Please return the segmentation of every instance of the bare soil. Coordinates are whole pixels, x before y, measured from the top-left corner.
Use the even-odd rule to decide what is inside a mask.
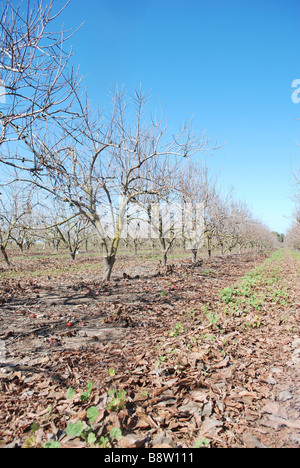
[[[233,284],[266,259],[266,255],[247,254],[203,259],[195,266],[187,259],[179,259],[162,272],[150,255],[139,259],[132,256],[119,256],[111,283],[101,284],[101,266],[99,258],[85,256],[72,263],[68,258],[36,256],[14,260],[15,272],[11,272],[0,262],[1,283],[0,288],[0,362],[0,443],[5,447],[24,446],[30,442],[38,447],[50,440],[59,441],[62,447],[87,446],[81,438],[70,439],[65,432],[70,421],[86,420],[87,409],[92,405],[98,408],[99,416],[94,429],[96,437],[107,437],[107,447],[193,447],[197,443],[212,447],[300,447],[300,351],[299,328],[300,309],[299,264],[287,253],[281,268],[289,295],[284,306],[279,301],[266,309],[259,326],[245,326],[245,318],[237,316],[213,320],[219,310],[220,290]],[[126,404],[112,409],[109,403],[112,389],[126,391]],[[94,383],[89,402],[84,402],[79,398],[89,380]],[[109,435],[112,427],[121,428],[121,440],[112,439]],[[69,401],[65,395],[71,386],[78,396]]]

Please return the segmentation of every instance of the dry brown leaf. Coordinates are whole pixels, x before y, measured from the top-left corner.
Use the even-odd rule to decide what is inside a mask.
[[[218,436],[218,434],[221,430],[223,426],[222,422],[214,418],[209,418],[205,419],[199,430],[199,432],[198,437],[203,438],[207,437],[213,439]]]
[[[200,390],[195,390],[191,392],[188,397],[189,397],[195,401],[196,402],[206,402],[208,398],[208,393]]]
[[[245,444],[247,448],[268,448],[262,444],[261,443],[258,439],[258,438],[248,433],[244,433],[246,434],[243,434],[243,441]]]
[[[148,436],[140,436],[133,434],[127,434],[126,436],[122,437],[118,440],[118,447],[123,448],[140,448],[144,446],[148,438]]]

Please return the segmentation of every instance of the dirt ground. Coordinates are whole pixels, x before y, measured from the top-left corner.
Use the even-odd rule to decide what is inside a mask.
[[[149,255],[138,259],[131,255],[120,255],[111,283],[101,284],[101,265],[98,258],[84,256],[73,263],[66,257],[60,258],[37,255],[29,259],[19,258],[14,263],[15,271],[3,276],[7,269],[1,263],[0,306],[0,447],[41,446],[50,441],[57,441],[63,447],[83,447],[88,443],[81,437],[71,437],[66,434],[67,424],[81,420],[87,423],[87,409],[92,406],[98,409],[98,417],[92,429],[105,447],[193,447],[198,445],[212,447],[300,447],[300,346],[299,323],[300,313],[299,264],[288,254],[280,267],[289,293],[284,307],[278,300],[270,312],[266,309],[258,327],[243,325],[239,316],[220,319],[218,314],[221,290],[234,284],[247,273],[263,263],[267,255],[235,255],[202,260],[194,267],[188,258],[175,259],[164,272],[159,270],[158,262]],[[79,398],[89,381],[94,384],[88,402]],[[112,394],[122,390],[126,397],[114,407]],[[121,430],[121,437],[113,438],[110,431],[116,427]],[[76,394],[72,399],[66,397],[70,386]]]

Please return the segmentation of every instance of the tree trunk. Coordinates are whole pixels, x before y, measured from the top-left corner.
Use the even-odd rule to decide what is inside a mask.
[[[166,268],[167,264],[167,252],[165,252],[167,251],[163,252],[162,256],[162,260],[161,261],[162,267]]]
[[[108,255],[110,256],[103,257],[103,281],[105,282],[110,281],[110,279],[112,271],[115,261],[115,255]]]
[[[208,255],[210,259],[212,255],[212,241],[210,237],[208,237],[207,240],[207,245]]]
[[[21,254],[23,253],[23,244],[21,243],[16,242],[17,245],[19,249]]]
[[[0,248],[1,252],[2,256],[3,256],[4,260],[9,267],[10,265],[10,264],[5,248],[2,244]]]
[[[196,263],[197,259],[197,257],[198,249],[191,249],[192,253],[192,262],[195,263]]]

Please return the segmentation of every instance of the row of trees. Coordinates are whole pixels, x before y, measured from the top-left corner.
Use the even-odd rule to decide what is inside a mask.
[[[207,138],[206,131],[195,132],[191,121],[186,121],[178,131],[169,131],[162,114],[158,116],[149,112],[149,97],[141,89],[128,96],[123,89],[113,89],[110,105],[101,111],[93,107],[83,90],[81,80],[71,63],[71,53],[65,52],[68,35],[62,30],[55,32],[52,27],[64,10],[54,13],[53,2],[46,6],[28,1],[26,8],[23,1],[17,8],[12,0],[8,0],[2,13],[0,25],[0,75],[2,91],[0,109],[0,164],[3,171],[0,226],[1,252],[8,263],[6,248],[11,238],[22,248],[40,236],[39,232],[50,232],[53,238],[67,245],[73,257],[81,244],[88,238],[97,238],[99,249],[103,250],[103,280],[109,280],[124,232],[133,239],[137,239],[142,226],[147,226],[149,236],[157,240],[162,248],[164,264],[169,250],[179,237],[188,244],[196,261],[198,248],[205,242],[209,256],[217,245],[222,252],[236,248],[241,249],[247,246],[262,248],[273,242],[274,238],[264,226],[253,218],[246,206],[221,195],[215,179],[210,176],[206,167],[200,164],[199,156],[217,151],[218,147]]]
[[[157,193],[140,195],[135,202],[134,209],[127,209],[116,228],[120,227],[119,242],[133,249],[136,253],[139,248],[150,247],[161,250],[161,262],[166,267],[168,254],[175,247],[190,250],[193,262],[196,262],[199,250],[205,248],[209,257],[216,249],[221,254],[234,251],[271,249],[277,245],[277,233],[272,233],[261,223],[253,218],[251,212],[244,203],[236,202],[230,194],[222,196],[217,186],[217,180],[209,175],[208,168],[189,161],[186,172],[180,169],[177,173],[176,185],[172,186],[170,192],[158,197]],[[28,249],[37,242],[51,246],[57,250],[60,245],[66,247],[74,261],[78,249],[97,248],[106,252],[107,245],[117,238],[114,216],[116,211],[123,209],[124,200],[121,198],[110,205],[104,205],[107,211],[98,212],[103,232],[100,239],[92,223],[73,206],[65,203],[51,195],[41,198],[41,191],[36,189],[34,185],[21,185],[19,181],[2,188],[3,192],[0,197],[1,208],[0,223],[0,246],[4,260],[10,264],[6,248],[14,242],[22,252]]]
[[[288,246],[296,250],[300,250],[300,171],[294,174],[295,178],[295,204],[294,217],[294,221],[286,236],[286,242]]]

